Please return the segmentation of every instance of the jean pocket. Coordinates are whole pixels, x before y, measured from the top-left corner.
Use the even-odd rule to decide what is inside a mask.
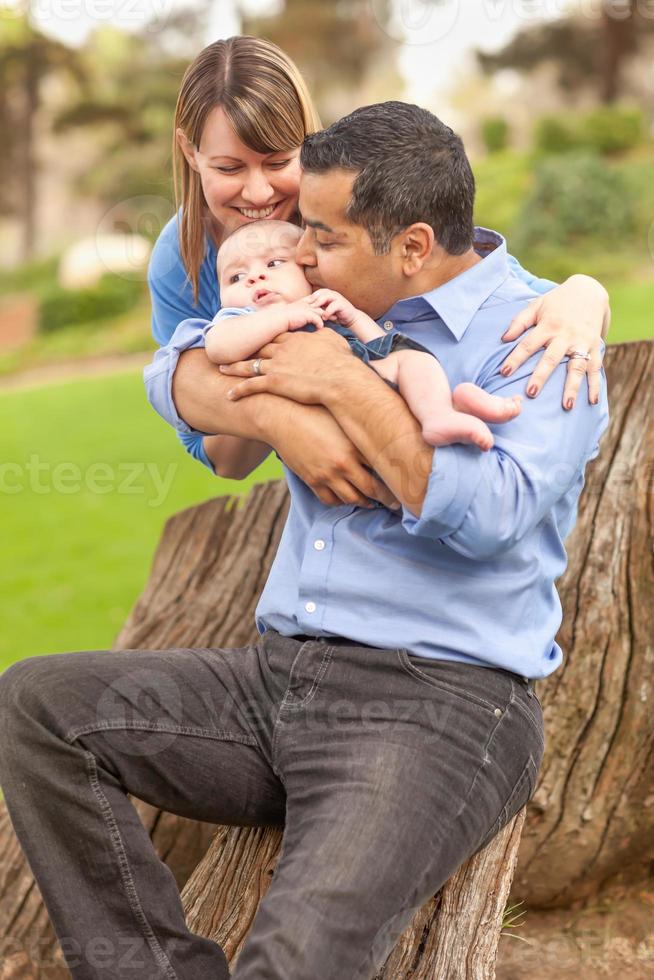
[[[422,683],[485,709],[490,712],[497,714],[498,710],[504,710],[511,697],[511,680],[488,668],[477,668],[458,661],[446,661],[433,658],[420,657],[401,647],[397,652],[399,661],[404,670]],[[492,702],[487,695],[497,689],[497,699]]]
[[[542,708],[539,700],[535,696],[530,696],[529,693],[522,689],[516,690],[515,705],[518,709],[529,721],[539,741],[541,757],[544,750],[545,739],[544,730],[544,722]]]
[[[538,780],[539,764],[530,753],[524,767],[509,797],[494,823],[474,852],[474,855],[487,846],[490,842],[528,802],[534,794]]]

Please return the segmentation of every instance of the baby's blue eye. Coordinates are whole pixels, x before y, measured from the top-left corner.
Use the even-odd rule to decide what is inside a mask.
[[[245,275],[245,273],[239,273],[232,275],[229,280],[230,284],[231,284],[235,283],[239,281],[240,277]]]
[[[270,267],[275,265],[276,264],[283,264],[285,260],[281,259],[273,259],[268,262],[268,266]]]

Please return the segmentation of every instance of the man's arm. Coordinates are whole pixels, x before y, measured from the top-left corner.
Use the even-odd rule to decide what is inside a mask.
[[[392,508],[397,502],[393,494],[366,466],[366,458],[345,434],[326,408],[318,405],[300,405],[289,399],[272,394],[264,394],[255,399],[246,399],[241,403],[230,401],[226,396],[227,389],[233,385],[233,378],[221,374],[207,358],[203,350],[188,350],[180,355],[172,382],[172,400],[185,424],[206,433],[217,432],[254,440],[274,447],[287,466],[303,480],[325,505],[336,506],[345,503],[371,508],[371,497]]]
[[[493,426],[495,445],[487,454],[469,445],[456,444],[434,449],[423,442],[418,424],[411,425],[404,402],[375,376],[356,378],[350,371],[326,393],[324,402],[352,441],[372,460],[375,470],[403,504],[403,525],[409,533],[440,540],[468,558],[489,559],[510,549],[542,520],[551,507],[573,486],[582,483],[585,463],[596,455],[599,437],[609,423],[604,373],[598,407],[581,401],[572,413],[561,409],[556,383],[545,387],[538,400],[524,401],[522,413],[508,424]],[[533,367],[533,358],[510,380],[496,374],[484,388],[507,397],[520,393]],[[566,365],[563,361],[557,369],[561,382],[565,376]]]

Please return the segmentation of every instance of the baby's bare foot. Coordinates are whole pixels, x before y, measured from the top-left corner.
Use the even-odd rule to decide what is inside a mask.
[[[520,413],[521,409],[522,396],[502,397],[488,393],[478,386],[471,383],[464,382],[456,386],[452,394],[452,402],[455,409],[475,416],[488,422],[500,423],[509,421]]]
[[[490,450],[494,442],[492,434],[484,422],[473,416],[455,412],[444,415],[440,414],[424,417],[422,424],[422,435],[426,442],[436,447],[456,443],[467,443],[475,445],[481,450],[486,451]]]

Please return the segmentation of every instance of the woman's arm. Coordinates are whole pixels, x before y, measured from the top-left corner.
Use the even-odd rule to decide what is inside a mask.
[[[203,317],[209,322],[220,302],[215,277],[215,256],[210,248],[201,271],[199,304],[194,303],[191,286],[187,280],[179,252],[176,219],[173,218],[162,231],[154,247],[148,269],[148,282],[152,306],[152,333],[161,350],[165,350],[179,324],[188,318]],[[178,432],[178,436],[187,453],[217,475],[237,479],[243,478],[265,459],[272,449],[259,441],[226,435],[208,435],[194,431]],[[165,388],[170,388],[170,380],[152,379],[146,374],[146,388],[152,402],[151,386],[161,382]],[[169,361],[176,361],[177,355]]]
[[[245,478],[269,456],[272,450],[271,446],[261,441],[226,435],[203,436],[203,445],[207,456],[212,464],[215,474],[224,478],[240,480]]]

